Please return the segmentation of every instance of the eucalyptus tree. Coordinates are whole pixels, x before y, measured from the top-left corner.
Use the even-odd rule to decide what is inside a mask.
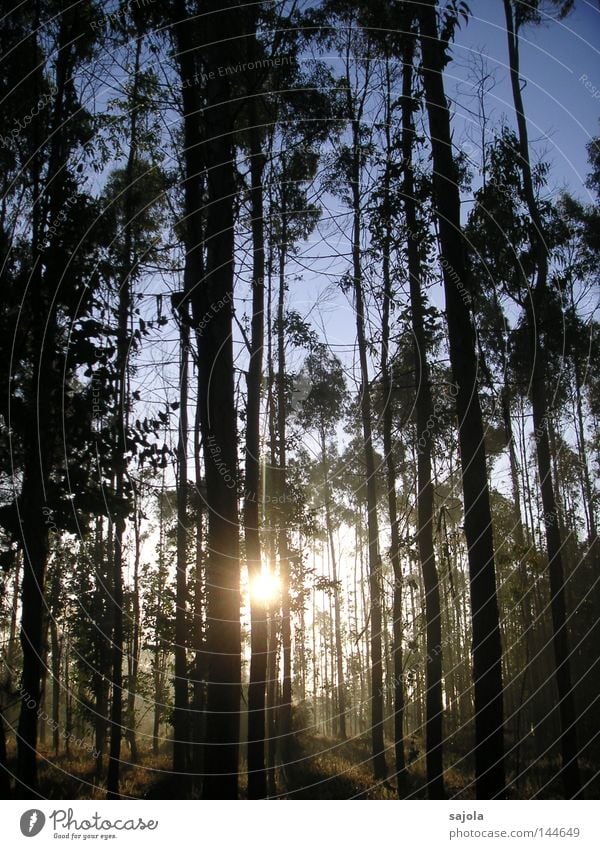
[[[494,557],[494,548],[483,422],[478,390],[478,363],[470,300],[471,285],[461,222],[459,176],[452,150],[450,114],[444,88],[443,71],[449,60],[448,45],[460,15],[465,13],[464,4],[453,2],[443,13],[438,24],[436,0],[427,0],[417,8],[422,61],[421,73],[423,78],[432,150],[434,201],[439,230],[451,367],[456,389],[456,409],[458,421],[465,517],[465,533],[468,547],[473,635],[473,663],[476,743],[475,750],[476,787],[478,798],[495,798],[503,795],[505,788],[501,646]]]
[[[421,241],[427,241],[423,222],[419,220],[415,198],[415,187],[412,152],[414,143],[412,88],[412,56],[409,37],[404,57],[402,133],[403,167],[408,265],[412,328],[414,341],[416,393],[417,485],[417,540],[425,593],[426,643],[427,654],[426,699],[426,747],[427,785],[429,798],[444,798],[442,738],[443,701],[442,696],[442,646],[440,590],[434,545],[434,489],[432,471],[433,436],[430,424],[434,417],[433,396],[428,358],[427,307],[426,297],[423,291],[423,265],[417,243],[417,235],[421,230]]]
[[[237,798],[238,775],[241,667],[239,525],[237,497],[237,437],[232,339],[235,205],[236,201],[235,106],[231,96],[231,80],[227,74],[218,74],[213,70],[235,62],[244,49],[243,23],[237,3],[199,5],[178,0],[168,10],[177,52],[183,108],[185,178],[184,182],[186,270],[190,285],[185,287],[185,300],[179,306],[195,328],[206,322],[198,339],[198,365],[199,421],[202,438],[208,516],[207,601],[206,635],[207,669],[206,759],[203,793],[206,798]],[[205,169],[207,174],[206,220],[200,178]],[[195,77],[204,85],[185,85]]]
[[[551,450],[549,434],[549,393],[546,385],[549,337],[552,331],[551,300],[549,290],[549,252],[540,205],[536,196],[531,162],[527,123],[520,79],[520,33],[524,25],[542,21],[543,3],[528,4],[504,0],[511,85],[517,125],[518,159],[529,218],[528,234],[535,265],[535,280],[529,288],[524,308],[532,373],[530,394],[548,559],[554,648],[561,729],[562,776],[567,794],[577,796],[581,787],[578,759],[577,718],[572,682],[565,591],[565,570],[563,560],[563,541],[557,515],[557,501],[552,475]],[[564,17],[573,5],[569,0],[554,0],[547,6],[558,12],[559,17]]]

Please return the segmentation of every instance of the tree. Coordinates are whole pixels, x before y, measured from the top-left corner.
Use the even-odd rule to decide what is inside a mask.
[[[422,288],[422,275],[417,236],[420,229],[417,216],[412,152],[414,141],[412,86],[413,44],[411,31],[405,42],[403,88],[402,135],[404,198],[407,235],[408,268],[412,325],[414,342],[415,375],[417,388],[416,396],[417,482],[417,539],[425,592],[426,644],[427,657],[426,698],[426,748],[428,792],[430,798],[444,798],[442,746],[442,722],[443,712],[442,689],[442,646],[440,594],[433,539],[434,525],[434,489],[432,477],[432,453],[433,437],[430,425],[433,417],[433,404],[430,372],[428,362],[428,342],[425,325],[426,315],[426,304]]]
[[[514,9],[511,0],[504,0],[511,84],[518,130],[519,158],[525,197],[530,218],[530,238],[532,252],[535,256],[536,278],[525,307],[532,370],[531,381],[531,399],[539,478],[542,499],[550,581],[553,639],[556,668],[556,680],[560,706],[562,771],[566,792],[570,795],[577,796],[581,787],[581,779],[579,773],[575,702],[571,683],[570,650],[566,621],[565,576],[562,553],[563,549],[552,474],[549,435],[549,409],[546,384],[548,355],[547,350],[547,338],[551,327],[548,314],[548,250],[540,210],[535,196],[530,161],[528,135],[519,73],[519,30],[523,23],[536,18],[537,12],[536,6],[525,9],[519,2]],[[571,3],[556,4],[564,15]]]
[[[201,136],[196,92],[190,87],[183,88],[186,169],[185,184],[187,262],[192,280],[187,308],[188,318],[197,329],[202,321],[207,323],[198,340],[199,384],[199,419],[202,436],[208,516],[208,530],[206,650],[208,656],[206,733],[211,743],[206,752],[204,798],[237,798],[238,789],[238,767],[241,667],[239,529],[237,498],[237,443],[232,338],[235,176],[234,133],[234,108],[230,102],[230,82],[227,76],[206,75],[204,94],[208,108],[204,111],[203,132]],[[213,3],[202,8],[203,26],[197,54],[190,38],[185,3],[179,2],[174,10],[174,30],[179,52],[181,79],[191,79],[200,67],[217,68],[228,61],[235,62],[236,38],[241,33],[235,1],[221,7]],[[200,173],[207,170],[207,210],[205,228],[200,219],[203,200],[199,191]],[[202,244],[206,244],[206,263],[204,269],[199,259]]]
[[[433,158],[433,178],[434,200],[438,222],[452,373],[456,388],[456,410],[458,419],[465,516],[465,532],[468,547],[473,633],[473,671],[475,696],[476,764],[476,789],[478,798],[497,798],[503,795],[505,786],[504,765],[501,647],[495,573],[493,536],[482,417],[477,382],[477,360],[474,329],[469,304],[470,285],[461,225],[458,174],[452,153],[449,110],[444,91],[443,70],[447,62],[447,43],[457,19],[454,8],[446,14],[441,34],[438,30],[435,0],[427,0],[418,9],[423,76]]]

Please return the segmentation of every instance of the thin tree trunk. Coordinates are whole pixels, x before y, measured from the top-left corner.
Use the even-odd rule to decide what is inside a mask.
[[[204,625],[204,534],[203,511],[204,507],[203,484],[201,465],[201,438],[198,406],[196,408],[194,431],[194,457],[197,506],[196,505],[194,600],[193,646],[195,654],[193,688],[193,711],[191,737],[193,743],[192,762],[196,783],[200,784],[200,777],[204,760],[204,721],[206,664],[206,657],[204,649],[205,634]]]
[[[134,171],[137,154],[138,103],[142,44],[142,38],[139,34],[136,38],[128,157],[126,169],[126,186],[124,200],[124,244],[123,261],[120,273],[117,338],[115,444],[114,468],[115,472],[115,493],[118,509],[121,510],[125,492],[126,460],[126,435],[128,412],[128,382],[129,324],[131,309],[131,282],[133,251],[133,211]],[[114,519],[114,542],[112,572],[112,682],[110,749],[107,778],[107,798],[119,798],[119,785],[121,746],[123,731],[123,644],[124,632],[123,609],[123,541],[125,529],[125,518],[119,512]]]
[[[278,483],[279,510],[278,521],[278,547],[281,587],[282,608],[281,641],[283,660],[283,674],[282,703],[280,707],[281,724],[280,733],[281,752],[286,762],[290,753],[292,722],[291,632],[290,595],[290,559],[287,524],[286,493],[286,410],[285,359],[284,301],[285,293],[285,272],[287,252],[287,214],[284,185],[282,192],[281,216],[282,222],[282,231],[279,264],[279,285],[277,319],[278,357],[277,394]]]
[[[138,685],[138,677],[140,658],[140,600],[139,575],[141,552],[141,516],[136,493],[136,502],[134,506],[134,535],[135,539],[133,588],[132,601],[133,608],[132,619],[131,653],[128,659],[128,684],[127,713],[128,719],[127,738],[131,753],[131,760],[136,764],[140,758],[137,745],[136,722],[136,696]]]
[[[339,734],[342,740],[347,739],[346,718],[346,700],[345,696],[344,659],[341,626],[340,588],[338,584],[338,574],[331,513],[331,492],[327,466],[325,433],[322,429],[320,434],[322,470],[325,490],[325,517],[332,569],[332,574],[334,589],[334,606],[335,628],[337,685],[338,724]]]
[[[61,643],[58,633],[58,625],[56,621],[55,616],[51,616],[50,621],[51,652],[52,656],[52,718],[54,727],[53,732],[53,747],[55,756],[59,756],[60,744],[60,724],[59,720],[60,698],[60,689]]]
[[[400,532],[397,511],[396,482],[396,454],[392,436],[393,420],[393,409],[391,397],[391,379],[389,342],[390,334],[390,314],[392,303],[391,260],[392,238],[392,223],[389,209],[391,182],[391,163],[389,159],[392,150],[391,127],[392,114],[391,95],[391,82],[389,74],[389,64],[386,64],[386,116],[385,127],[387,164],[386,162],[384,203],[386,208],[385,229],[383,248],[383,270],[384,290],[382,328],[381,363],[383,403],[383,437],[386,468],[386,479],[388,510],[390,522],[390,558],[392,563],[394,579],[393,600],[393,644],[392,657],[393,663],[394,743],[397,790],[399,797],[403,796],[405,787],[404,722],[405,701],[404,694],[402,599],[403,580],[400,558]]]
[[[361,392],[360,403],[366,473],[367,497],[371,644],[371,736],[374,777],[379,780],[385,779],[387,774],[385,751],[383,720],[382,628],[381,585],[381,559],[379,549],[379,532],[377,512],[377,494],[375,460],[373,445],[371,415],[371,398],[365,329],[365,313],[360,250],[361,223],[360,188],[360,155],[359,122],[354,118],[352,122],[353,156],[352,176],[353,225],[352,236],[353,280],[358,345],[361,379]]]
[[[188,530],[187,456],[188,418],[189,327],[185,321],[181,321],[180,334],[179,433],[177,451],[177,538],[175,645],[175,666],[173,728],[173,770],[177,777],[188,770],[189,735],[190,731],[187,654],[187,552]]]
[[[253,799],[267,797],[267,787],[265,760],[265,743],[266,725],[265,718],[268,642],[267,604],[252,593],[253,583],[260,574],[262,566],[260,537],[259,533],[261,481],[260,468],[260,413],[264,333],[264,278],[265,274],[263,200],[262,184],[265,159],[261,149],[259,126],[254,126],[257,119],[252,98],[250,117],[250,155],[253,258],[251,346],[247,383],[248,388],[246,422],[244,524],[250,593],[251,627],[251,653],[248,698],[248,796]]]

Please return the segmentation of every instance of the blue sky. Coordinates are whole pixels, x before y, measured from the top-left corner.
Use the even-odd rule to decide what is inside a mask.
[[[537,154],[545,153],[552,165],[551,182],[553,186],[565,185],[582,198],[592,199],[584,185],[588,169],[586,146],[591,137],[600,133],[600,4],[587,0],[576,0],[575,9],[563,22],[549,21],[539,26],[529,26],[521,33],[521,75],[526,84],[524,90],[525,107],[528,120],[530,140]],[[471,18],[458,34],[453,50],[454,61],[447,68],[448,94],[458,79],[464,80],[468,65],[478,52],[487,55],[489,68],[497,78],[497,85],[488,97],[491,123],[499,121],[504,114],[514,126],[514,114],[507,67],[507,48],[503,4],[501,0],[471,0]],[[459,100],[469,104],[463,93]]]

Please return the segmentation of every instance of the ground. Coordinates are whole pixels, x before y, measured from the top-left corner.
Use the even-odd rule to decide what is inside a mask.
[[[381,782],[374,782],[369,760],[369,742],[366,736],[342,742],[334,738],[315,734],[301,734],[297,740],[287,765],[277,769],[277,799],[397,799],[396,778]],[[54,755],[47,750],[40,755],[39,785],[41,797],[54,800],[75,799],[103,799],[105,795],[104,785],[95,778],[96,763],[93,758],[77,753]],[[179,786],[173,779],[170,754],[142,753],[139,765],[125,762],[122,768],[121,791],[125,798],[165,799],[184,798],[189,792],[189,779]],[[523,778],[519,785],[509,780],[508,797],[513,798],[564,798],[562,788],[554,778],[559,764],[553,759],[546,759],[536,764],[534,776]],[[411,754],[411,762],[407,768],[403,797],[413,799],[426,798],[424,788],[424,760],[418,742],[407,749]],[[467,764],[463,772],[451,768],[446,770],[445,781],[448,798],[474,799],[473,773]],[[586,798],[597,798],[600,791],[600,778],[591,764],[582,762],[583,781],[589,782],[586,791]],[[243,772],[240,776],[240,797],[246,796],[246,777]],[[14,745],[9,748],[9,764],[14,770],[15,754]],[[388,749],[388,767],[393,763],[393,746]],[[23,798],[22,794],[15,792],[15,798]]]

